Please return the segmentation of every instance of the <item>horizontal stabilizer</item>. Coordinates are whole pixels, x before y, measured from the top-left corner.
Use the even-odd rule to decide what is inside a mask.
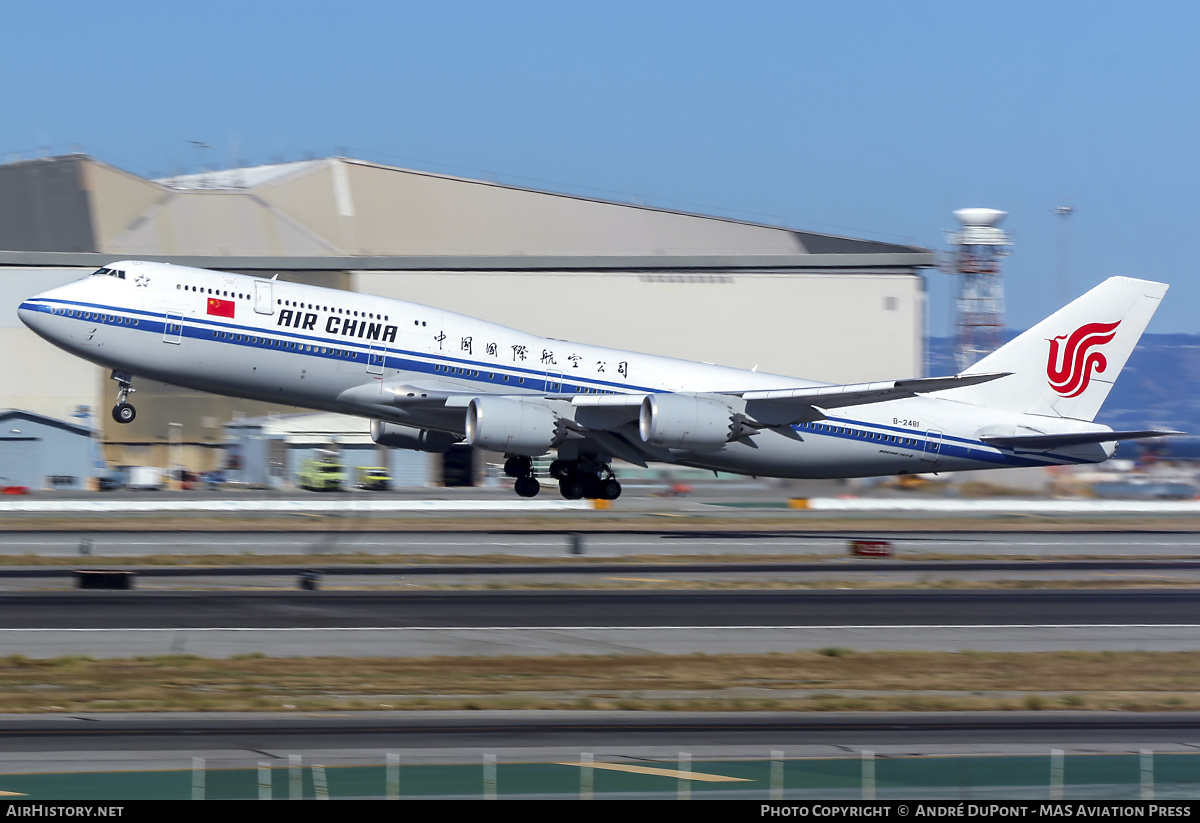
[[[1041,450],[1072,446],[1113,442],[1134,439],[1180,435],[1184,433],[1175,431],[1145,430],[1141,431],[1098,431],[1069,433],[1002,436],[982,436],[982,440],[990,445],[1005,448],[1035,450]]]

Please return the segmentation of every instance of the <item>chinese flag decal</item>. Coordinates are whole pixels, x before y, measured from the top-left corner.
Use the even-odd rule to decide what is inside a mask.
[[[230,300],[225,300],[214,298],[208,298],[207,305],[207,314],[212,315],[230,318],[234,318],[235,314],[235,302]]]

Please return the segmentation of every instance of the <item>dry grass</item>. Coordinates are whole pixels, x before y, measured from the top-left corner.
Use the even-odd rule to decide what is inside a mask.
[[[593,656],[398,659],[394,658],[268,658],[253,654],[223,661],[182,655],[104,661],[75,656],[42,661],[15,656],[0,659],[0,705],[8,712],[83,711],[290,711],[392,709],[596,709],[716,711],[827,711],[1104,709],[1134,711],[1200,711],[1200,692],[1192,691],[1200,676],[1200,653],[1102,652],[1098,653],[860,652],[834,647],[790,654],[597,657]]]

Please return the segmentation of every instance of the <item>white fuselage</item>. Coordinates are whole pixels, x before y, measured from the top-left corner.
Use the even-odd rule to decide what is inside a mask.
[[[588,408],[581,398],[600,395],[697,394],[821,386],[812,381],[550,339],[430,307],[363,294],[172,265],[132,261],[111,265],[125,276],[92,276],[31,298],[18,309],[23,322],[60,348],[107,368],[203,391],[354,415],[438,431],[463,433],[463,398],[473,395],[535,396],[576,410]],[[790,426],[788,431],[766,429],[715,451],[659,450],[659,459],[716,470],[776,477],[847,477],[1101,461],[1112,454],[1112,444],[1094,444],[1028,454],[995,448],[979,439],[980,430],[1018,427],[1027,416],[954,401],[949,391],[946,397],[923,396],[831,410],[825,419]],[[422,392],[453,395],[446,403],[421,404]]]

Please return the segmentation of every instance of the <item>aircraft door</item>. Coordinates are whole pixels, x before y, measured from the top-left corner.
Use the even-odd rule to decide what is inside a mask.
[[[942,433],[937,430],[928,430],[921,459],[935,465],[939,458],[942,438]]]
[[[255,280],[255,312],[261,314],[265,314],[269,315],[274,313],[273,288],[273,281],[269,280]]]
[[[367,373],[373,375],[382,375],[384,372],[384,368],[386,357],[386,349],[376,344],[372,344],[368,353],[367,368]]]
[[[164,320],[163,342],[176,345],[181,344],[182,332],[182,316],[178,313],[166,313]]]
[[[545,386],[544,391],[548,393],[560,393],[562,390],[562,373],[561,369],[556,369],[552,370],[548,370],[545,375]]]

